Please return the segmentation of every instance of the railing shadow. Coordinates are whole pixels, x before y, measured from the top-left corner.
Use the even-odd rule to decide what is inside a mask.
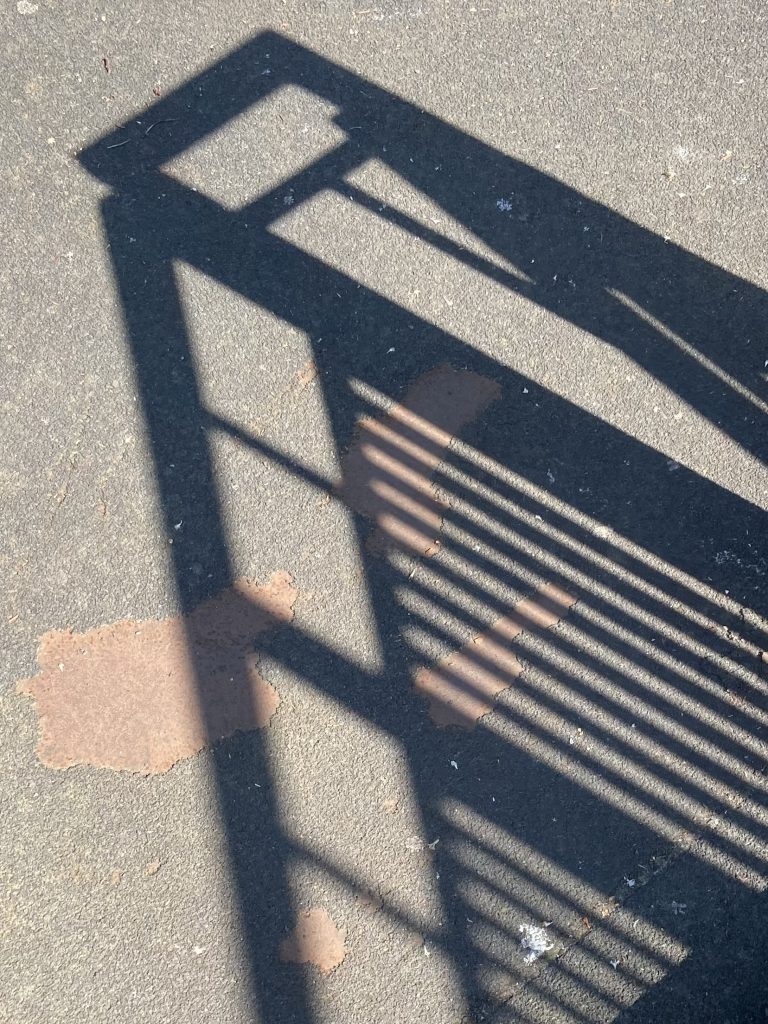
[[[663,455],[508,368],[281,236],[274,225],[286,214],[328,191],[618,348],[754,456],[764,449],[760,339],[768,311],[765,293],[281,36],[263,34],[157,104],[81,153],[82,165],[113,189],[102,211],[154,460],[158,492],[169,532],[183,510],[185,526],[170,550],[185,612],[234,580],[208,435],[220,430],[352,510],[385,668],[368,674],[298,627],[265,641],[261,650],[375,728],[397,739],[405,753],[425,833],[442,837],[432,857],[446,924],[427,939],[449,954],[473,1019],[514,1012],[520,1020],[641,1020],[646,998],[658,1014],[678,970],[691,972],[719,941],[701,926],[691,956],[691,920],[706,921],[706,908],[691,908],[684,921],[648,904],[637,932],[622,904],[634,894],[621,885],[628,856],[689,859],[716,897],[754,906],[764,885],[768,837],[765,818],[766,690],[755,652],[765,648],[765,512],[682,466],[672,474]],[[307,333],[343,477],[331,481],[203,405],[174,266],[185,262]],[[255,1019],[310,1022],[314,1016],[301,971],[275,968],[276,952],[291,920],[287,862],[296,855],[321,862],[286,836],[264,745],[258,733],[213,748],[212,762],[251,978]],[[178,181],[166,165],[246,110],[288,86],[302,88],[335,108],[333,122],[344,141],[255,200],[233,209]],[[468,645],[465,663],[499,681],[495,712],[473,731],[440,730],[431,723],[413,683],[429,649],[459,647],[456,636],[478,636],[509,613],[513,596],[554,580],[579,601],[572,617],[547,635],[524,629],[502,658]],[[489,252],[484,256],[378,200],[350,178],[372,161],[382,163],[465,227]],[[446,364],[455,368],[460,392],[470,373],[498,390],[491,413],[466,426],[459,444],[450,401],[401,420],[413,382]],[[560,988],[521,962],[514,922],[547,918],[563,950],[579,949],[558,959]],[[361,416],[388,429],[370,437],[361,457],[371,470],[350,489],[351,453],[360,452]],[[757,959],[742,968],[741,1008],[763,1005]],[[619,953],[590,948],[593,920]],[[397,364],[376,358],[384,337],[397,341]],[[416,927],[396,900],[383,908],[405,927]],[[448,777],[439,769],[454,759],[477,769]],[[474,685],[447,667],[443,674],[457,692]],[[439,555],[426,559],[415,541],[438,541]],[[717,992],[696,1019],[717,1019]],[[526,663],[524,675],[508,675],[517,651]],[[555,485],[541,473],[553,461],[560,467]],[[353,886],[337,864],[320,867]]]

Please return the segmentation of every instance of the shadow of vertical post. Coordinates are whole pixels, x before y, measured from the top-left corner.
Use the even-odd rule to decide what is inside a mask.
[[[134,218],[127,224],[119,195],[105,200],[103,217],[123,309],[142,413],[146,424],[178,598],[185,614],[194,609],[203,597],[232,583],[233,575],[207,433],[203,422],[198,384],[173,269],[167,254],[153,251],[150,239],[129,235],[139,230]],[[287,875],[288,846],[282,835],[269,760],[257,732],[249,745],[250,775],[261,780],[257,800],[237,784],[230,751],[214,743],[211,753],[212,775],[229,862],[229,868],[255,1018],[264,1024],[308,1023],[313,1019],[301,971],[275,969],[275,959],[285,926],[292,922],[291,897]],[[256,815],[264,841],[256,848],[242,832],[244,820],[252,824]],[[201,698],[198,708],[204,727],[210,723],[213,714]],[[185,509],[185,530],[173,529],[178,509]],[[260,900],[261,893],[268,895],[269,907]],[[136,238],[128,252],[128,236]]]

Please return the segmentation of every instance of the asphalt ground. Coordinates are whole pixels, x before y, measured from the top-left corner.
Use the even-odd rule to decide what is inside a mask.
[[[766,882],[766,366],[766,15],[758,3],[535,3],[510,9],[453,3],[62,6],[21,1],[4,7],[3,290],[3,694],[1,1019],[10,1021],[519,1022],[764,1022],[768,1013]],[[296,591],[280,624],[201,636],[199,608],[227,608],[238,579],[263,587],[283,573]],[[492,710],[465,728],[441,727],[418,682],[426,668],[455,688],[463,665],[493,688]],[[211,681],[253,651],[258,677],[232,669],[245,697],[277,702],[257,728],[237,726],[244,708]],[[59,629],[102,660],[87,679],[58,658]],[[545,628],[529,610],[554,585],[574,603]],[[44,670],[52,711],[16,685]],[[174,700],[158,666],[179,640]]]

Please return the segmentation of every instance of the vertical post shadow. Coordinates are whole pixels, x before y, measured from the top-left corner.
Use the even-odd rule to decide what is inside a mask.
[[[182,612],[190,613],[204,598],[234,582],[194,365],[172,263],[165,253],[156,251],[153,238],[129,233],[139,231],[132,210],[126,210],[117,197],[105,200],[103,215],[135,369],[143,416],[148,430],[160,503],[167,536],[173,539],[169,552]],[[292,915],[287,865],[290,848],[282,832],[270,764],[258,731],[249,742],[246,765],[232,763],[232,747],[214,744],[211,754],[213,779],[229,860],[229,869],[239,921],[242,956],[247,966],[254,1017],[261,1022],[308,1024],[313,1018],[300,972],[275,970],[275,955]],[[199,713],[209,733],[214,735],[213,710],[202,697],[201,669],[192,656],[192,671],[198,675]],[[260,780],[258,790],[243,782],[243,777]],[[183,516],[187,529],[174,531],[174,523]]]

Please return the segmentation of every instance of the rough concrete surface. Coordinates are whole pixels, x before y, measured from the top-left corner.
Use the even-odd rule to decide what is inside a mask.
[[[657,1024],[754,1024],[768,1020],[767,539],[768,268],[766,262],[768,13],[756,2],[598,0],[507,5],[429,0],[152,4],[10,0],[3,6],[2,291],[2,579],[0,1020],[17,1024],[207,1022],[286,1024]],[[34,677],[45,636],[105,642],[142,623],[155,647],[134,632],[68,689],[67,660],[46,661],[46,698],[59,716],[61,749],[98,750],[62,771],[38,758],[42,708],[16,687]],[[438,679],[475,649],[483,669],[472,729],[436,725],[417,680]],[[544,630],[515,619],[542,591],[567,595],[570,607]],[[277,572],[296,592],[267,629],[256,596]],[[212,606],[229,645],[194,632]],[[168,686],[166,630],[178,648],[179,686]]]

